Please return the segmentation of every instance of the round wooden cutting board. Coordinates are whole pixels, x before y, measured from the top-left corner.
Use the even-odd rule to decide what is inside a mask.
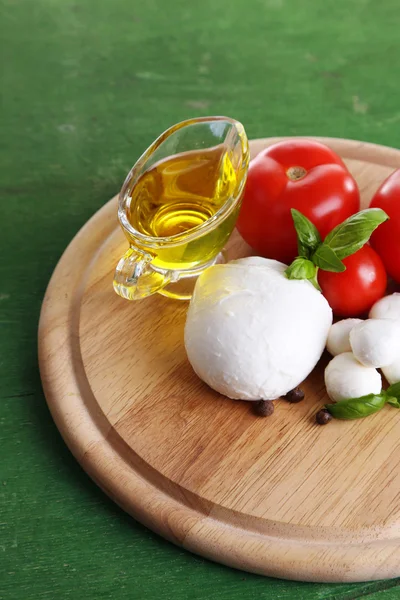
[[[182,335],[187,304],[158,296],[130,303],[115,295],[112,286],[114,266],[128,245],[117,223],[117,198],[113,199],[94,215],[68,246],[52,277],[43,304],[39,330],[40,369],[46,397],[55,422],[75,457],[104,491],[134,517],[169,540],[203,556],[237,568],[282,578],[313,581],[362,581],[400,576],[400,411],[389,408],[361,421],[334,421],[324,428],[315,424],[315,412],[326,400],[322,374],[327,357],[305,382],[306,399],[298,405],[277,400],[274,414],[266,419],[253,416],[248,403],[229,400],[212,391],[196,377],[186,358]],[[360,186],[364,207],[383,179],[400,165],[400,151],[359,142],[334,139],[320,139],[343,157]],[[249,249],[235,232],[228,249],[231,257],[249,254]],[[252,156],[278,139],[251,141]]]

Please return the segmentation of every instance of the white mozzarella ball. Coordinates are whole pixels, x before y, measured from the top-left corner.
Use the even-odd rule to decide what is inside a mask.
[[[390,385],[397,383],[400,381],[400,357],[398,357],[395,362],[388,366],[384,367],[381,369],[386,379]]]
[[[374,304],[369,313],[369,318],[380,319],[387,319],[400,320],[400,293],[394,293],[384,297],[379,300]]]
[[[334,323],[330,329],[327,341],[327,351],[333,356],[346,352],[351,352],[351,349],[349,336],[350,332],[354,326],[362,321],[361,319],[353,318],[348,318]]]
[[[251,257],[226,264],[210,267],[198,278],[188,312],[185,330],[185,345],[189,361],[198,376],[214,389],[222,394],[234,399],[253,400],[271,400],[283,395],[300,384],[314,368],[324,349],[329,329],[332,322],[332,312],[326,299],[308,281],[290,280],[284,276],[285,265],[276,261],[257,257]]]
[[[393,363],[400,354],[400,321],[396,321],[387,319],[368,319],[353,327],[350,333],[350,342],[353,354],[360,362],[366,366],[379,368],[387,366]]]
[[[334,403],[342,400],[364,396],[372,393],[377,394],[381,392],[382,384],[381,376],[376,369],[362,365],[350,351],[336,356],[330,361],[325,370],[325,384],[328,395]]]

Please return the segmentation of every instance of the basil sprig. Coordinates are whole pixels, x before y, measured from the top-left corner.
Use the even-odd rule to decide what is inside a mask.
[[[389,387],[386,391],[382,390],[381,394],[371,394],[357,398],[346,399],[333,404],[326,404],[325,407],[334,418],[348,420],[363,418],[371,415],[381,410],[387,404],[400,409],[400,382]]]
[[[297,257],[286,270],[286,276],[290,279],[312,279],[316,276],[317,268],[315,264],[310,260],[303,257]]]
[[[363,210],[351,216],[331,231],[323,242],[315,225],[297,209],[290,209],[297,235],[299,255],[285,271],[286,277],[290,279],[308,279],[319,289],[317,278],[318,269],[339,273],[347,269],[341,260],[359,250],[369,239],[374,230],[390,217],[381,209],[375,208]]]
[[[299,211],[295,209],[291,209],[292,218],[293,220],[297,235],[298,245],[298,251],[299,257],[309,259],[321,243],[321,238],[317,229],[313,223]]]
[[[377,208],[363,210],[353,215],[332,230],[325,239],[324,243],[331,248],[339,259],[346,258],[357,251],[368,242],[371,235],[375,229],[389,218],[387,214],[382,210]]]
[[[315,265],[323,270],[334,272],[342,272],[346,270],[346,268],[342,261],[339,259],[334,250],[329,247],[326,243],[322,243],[316,250],[312,257],[312,260]]]

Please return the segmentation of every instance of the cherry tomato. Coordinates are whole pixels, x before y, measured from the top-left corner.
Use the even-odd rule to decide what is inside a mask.
[[[400,168],[386,179],[376,193],[371,202],[371,207],[376,207],[381,208],[389,215],[390,219],[381,225],[373,234],[371,238],[371,244],[380,256],[389,275],[398,283],[400,283]]]
[[[342,260],[347,269],[340,273],[336,273],[319,270],[318,275],[318,282],[335,315],[343,317],[353,317],[361,315],[369,311],[373,304],[385,294],[387,283],[387,275],[382,261],[379,256],[368,244],[354,254]]]
[[[260,255],[289,263],[297,256],[297,240],[290,209],[296,208],[312,221],[323,238],[338,224],[359,210],[359,192],[355,181],[346,168],[343,162],[331,149],[316,141],[300,139],[278,142],[262,152],[250,163],[243,201],[237,224],[238,230],[247,243]]]

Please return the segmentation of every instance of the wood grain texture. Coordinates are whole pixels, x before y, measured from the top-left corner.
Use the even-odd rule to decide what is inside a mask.
[[[280,577],[310,581],[360,581],[400,576],[400,523],[399,414],[385,410],[361,422],[334,422],[324,429],[314,425],[315,408],[324,402],[323,364],[305,381],[306,401],[296,406],[279,401],[273,416],[266,421],[253,416],[247,403],[228,401],[205,386],[192,371],[185,356],[182,334],[187,305],[157,296],[133,304],[116,297],[111,287],[113,268],[126,243],[116,224],[116,199],[112,200],[89,221],[68,247],[52,278],[43,304],[39,333],[40,366],[44,389],[53,417],[72,452],[98,485],[133,516],[168,539],[206,557],[242,569]],[[381,181],[400,164],[400,151],[353,141],[322,139],[342,156],[359,183],[364,205]],[[229,252],[232,257],[250,252],[237,234],[230,243]],[[275,138],[251,142],[253,156]]]

